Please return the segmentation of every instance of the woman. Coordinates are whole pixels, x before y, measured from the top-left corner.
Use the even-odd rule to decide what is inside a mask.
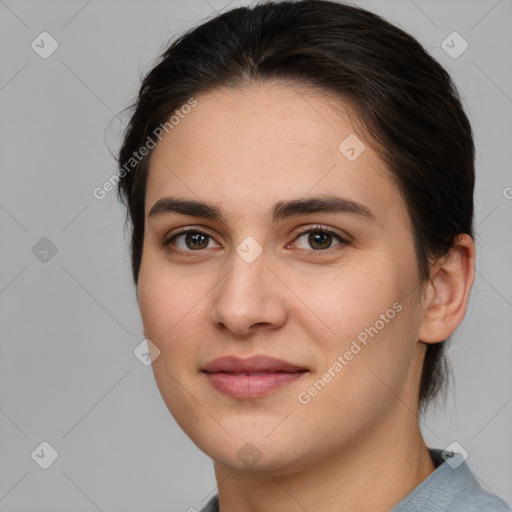
[[[358,8],[324,0],[272,2],[226,12],[192,30],[173,43],[144,80],[119,156],[119,193],[132,224],[131,243],[133,276],[155,377],[165,403],[182,429],[214,462],[218,493],[202,511],[312,511],[511,510],[504,501],[482,489],[462,457],[443,447],[427,448],[419,427],[419,414],[440,392],[446,379],[445,342],[463,319],[474,278],[473,204],[474,148],[471,128],[449,75],[412,37],[373,14]]]

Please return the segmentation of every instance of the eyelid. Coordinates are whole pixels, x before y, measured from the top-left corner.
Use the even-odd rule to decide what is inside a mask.
[[[300,236],[310,232],[320,231],[328,233],[338,237],[345,243],[350,243],[351,239],[349,235],[335,228],[333,228],[327,225],[317,223],[305,226],[301,226],[292,232],[292,236],[294,236],[294,240]]]

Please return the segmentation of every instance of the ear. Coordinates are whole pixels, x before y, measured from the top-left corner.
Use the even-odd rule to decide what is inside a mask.
[[[425,288],[423,317],[418,334],[418,339],[426,343],[435,343],[447,339],[455,330],[463,319],[466,311],[470,291],[474,281],[475,248],[473,239],[467,234],[460,234],[457,238],[456,242],[448,254],[435,262],[431,268],[431,276]]]

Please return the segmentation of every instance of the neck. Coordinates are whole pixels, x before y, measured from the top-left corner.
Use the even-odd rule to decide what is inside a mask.
[[[392,415],[393,420],[385,419],[371,432],[361,432],[357,439],[351,440],[350,447],[343,448],[302,469],[273,476],[272,471],[237,471],[216,461],[215,470],[218,487],[220,512],[270,512],[286,510],[312,510],[316,512],[366,510],[387,512],[433,472],[435,468],[421,434],[417,417],[401,404],[401,411]]]

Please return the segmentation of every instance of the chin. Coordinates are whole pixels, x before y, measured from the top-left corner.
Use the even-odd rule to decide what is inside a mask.
[[[248,422],[231,423],[226,429],[231,432],[232,436],[218,426],[213,431],[211,424],[200,430],[196,428],[192,431],[184,431],[200,450],[216,462],[236,471],[257,473],[261,472],[270,473],[275,476],[283,476],[299,470],[306,465],[309,458],[306,453],[307,448],[302,440],[296,439],[285,430],[267,435],[280,421],[272,421],[273,427],[268,429],[269,421],[262,421],[259,426],[257,420],[252,419]],[[205,431],[210,434],[205,436]]]

